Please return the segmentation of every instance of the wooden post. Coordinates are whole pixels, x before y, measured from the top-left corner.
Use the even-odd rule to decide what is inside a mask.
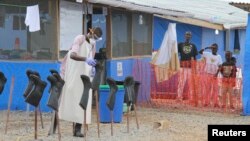
[[[7,134],[8,125],[9,119],[10,109],[12,102],[12,97],[14,86],[15,77],[12,76],[10,89],[10,93],[9,97],[8,106],[7,117],[6,121],[5,134]]]
[[[57,110],[56,112],[55,110],[56,120],[58,128],[58,137],[59,141],[61,141],[61,133],[60,129],[59,118]]]
[[[135,114],[136,119],[137,129],[139,129],[139,124],[137,115],[136,106],[137,105],[133,104],[134,108]]]
[[[99,102],[97,90],[94,91],[96,102],[96,108],[97,118],[97,122],[98,134],[99,139],[100,137],[100,126],[99,113]]]
[[[43,119],[42,118],[42,114],[40,106],[40,103],[38,108],[39,110],[39,112],[41,123],[42,128],[44,129]]]
[[[86,141],[87,128],[86,119],[86,110],[84,110],[84,137]]]
[[[37,106],[35,109],[35,130],[34,137],[36,141],[37,138]]]
[[[128,105],[127,114],[127,131],[129,134],[129,115],[130,107]]]
[[[113,111],[111,111],[110,115],[111,113],[111,136],[113,136]]]

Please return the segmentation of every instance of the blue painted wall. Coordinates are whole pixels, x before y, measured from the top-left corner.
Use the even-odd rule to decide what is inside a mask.
[[[5,75],[7,79],[7,81],[4,89],[2,94],[0,96],[0,110],[6,110],[8,107],[9,96],[10,94],[11,78],[13,77],[15,78],[14,85],[13,93],[13,97],[11,106],[11,110],[26,110],[26,106],[25,99],[24,100],[23,94],[26,88],[28,83],[28,79],[26,75],[26,70],[29,69],[39,72],[41,79],[47,82],[47,86],[45,90],[42,98],[40,102],[42,111],[48,111],[52,110],[48,107],[46,105],[48,98],[49,95],[48,91],[50,84],[47,80],[47,76],[50,75],[49,69],[54,69],[59,71],[59,66],[61,65],[57,62],[0,62],[0,71],[2,71]]]
[[[185,36],[184,36],[186,31],[191,31],[192,33],[192,37],[191,41],[196,45],[198,50],[202,49],[201,48],[202,42],[202,27],[177,22],[168,20],[162,18],[156,17],[154,17],[153,42],[153,50],[158,50],[160,47],[165,33],[168,27],[168,24],[171,23],[176,23],[177,40],[178,42],[182,42],[185,41]]]
[[[106,63],[106,67],[107,77],[111,77],[116,80],[118,81],[122,81],[124,80],[126,76],[132,75],[133,71],[132,69],[133,69],[134,64],[136,60],[137,59],[126,59],[122,60],[108,60]],[[122,74],[123,74],[122,76],[118,76],[117,69],[117,63],[121,63],[122,65],[122,71],[123,69]],[[142,58],[139,60],[146,62],[150,62],[151,60],[151,58],[147,57],[149,58]]]
[[[216,36],[215,31],[214,29],[204,28],[202,30],[202,48],[204,48],[211,45],[211,44],[216,43],[217,43],[219,48],[218,49],[218,55],[219,53],[222,57],[223,60],[224,58],[224,47],[225,49],[224,42],[224,38],[225,34],[224,31],[219,31],[219,34],[217,35]]]

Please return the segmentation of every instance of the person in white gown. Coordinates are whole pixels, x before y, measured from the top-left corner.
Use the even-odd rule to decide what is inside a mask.
[[[97,27],[91,29],[87,35],[80,35],[76,36],[71,47],[66,55],[63,60],[60,69],[60,76],[64,79],[65,83],[62,92],[60,100],[59,111],[58,110],[59,115],[59,119],[69,121],[74,123],[73,135],[77,137],[81,137],[85,136],[81,132],[81,128],[84,118],[84,110],[80,107],[79,103],[84,89],[83,84],[80,77],[81,75],[85,75],[89,76],[92,82],[92,80],[90,73],[92,69],[96,64],[96,60],[95,62],[94,57],[96,50],[95,45],[97,40],[101,39],[102,33],[101,28]],[[89,93],[89,97],[88,104],[86,112],[86,118],[87,124],[90,124],[91,122],[92,91],[90,89]]]

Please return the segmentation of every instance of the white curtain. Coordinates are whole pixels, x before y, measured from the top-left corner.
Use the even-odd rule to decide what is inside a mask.
[[[177,42],[176,25],[175,23],[170,23],[166,32],[165,33],[161,46],[157,53],[154,56],[151,63],[155,65],[155,69],[156,77],[157,81],[160,82],[166,80],[171,76],[176,73],[179,69],[180,68],[178,56]]]

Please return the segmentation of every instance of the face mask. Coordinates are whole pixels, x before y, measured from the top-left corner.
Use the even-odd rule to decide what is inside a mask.
[[[102,37],[101,37],[97,39],[96,42],[103,40],[102,39]]]
[[[89,39],[91,45],[95,45],[96,44],[96,40],[92,38]]]

